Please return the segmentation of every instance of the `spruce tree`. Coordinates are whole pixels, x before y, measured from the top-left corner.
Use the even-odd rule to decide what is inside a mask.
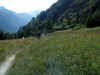
[[[76,22],[78,25],[79,21],[79,12],[77,12],[76,15]]]
[[[85,23],[87,27],[91,27],[91,23],[92,17],[91,11],[90,11]]]
[[[50,19],[48,19],[47,22],[46,27],[46,31],[49,32],[53,31],[53,28],[52,23]]]

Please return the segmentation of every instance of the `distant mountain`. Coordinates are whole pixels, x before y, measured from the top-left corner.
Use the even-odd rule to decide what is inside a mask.
[[[29,22],[32,18],[33,17],[26,13],[19,13],[21,19],[22,18],[24,20],[25,20]]]
[[[20,27],[25,25],[30,21],[32,17],[28,15],[23,13],[24,14],[19,14],[10,10],[9,10],[2,6],[0,6],[0,30],[7,32],[17,32]]]
[[[27,12],[25,12],[29,15],[33,17],[37,17],[38,13],[39,15],[41,11],[39,10],[34,10],[36,11]]]

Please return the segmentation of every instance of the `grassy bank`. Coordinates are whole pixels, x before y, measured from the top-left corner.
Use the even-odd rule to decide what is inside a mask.
[[[100,28],[95,28],[97,29],[83,29],[76,31],[65,31],[57,32],[44,36],[43,37],[41,40],[36,40],[28,47],[22,50],[22,52],[18,54],[14,63],[11,69],[9,70],[8,75],[100,75]]]

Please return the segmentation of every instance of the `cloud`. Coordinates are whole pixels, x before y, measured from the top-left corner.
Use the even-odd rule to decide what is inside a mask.
[[[53,3],[57,1],[58,0],[0,0],[0,6],[3,6],[7,8],[16,12],[23,12],[32,11],[37,9],[40,10],[44,10],[50,7]]]

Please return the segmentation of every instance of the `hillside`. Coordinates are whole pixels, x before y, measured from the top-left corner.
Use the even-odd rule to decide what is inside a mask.
[[[9,10],[2,6],[0,6],[0,29],[6,32],[17,32],[20,27],[25,25],[30,21],[32,17],[28,15],[24,14],[21,14],[21,15],[10,10]],[[23,15],[24,15],[24,16],[23,17]]]
[[[100,75],[100,43],[99,45],[100,38],[100,34],[99,36],[100,31],[100,27],[98,28],[90,28],[92,29],[86,28],[75,31],[70,31],[72,30],[54,32],[47,35],[42,36],[41,40],[39,40],[36,38],[29,38],[12,40],[0,41],[0,46],[2,54],[1,56],[0,54],[0,58],[4,58],[6,52],[6,55],[11,53],[11,54],[16,52],[19,51],[21,52],[18,54],[17,55],[13,65],[12,66],[7,73],[7,75],[74,75]]]
[[[72,28],[76,27],[77,25],[81,27],[79,28],[86,27],[93,27],[100,26],[100,0],[59,0],[55,3],[49,8],[45,11],[43,11],[35,18],[33,18],[31,22],[28,23],[30,24],[26,24],[28,25],[23,27],[18,31],[18,35],[19,33],[26,36],[35,35],[36,35],[38,31],[47,33],[50,32],[54,31],[55,30],[60,30]],[[31,35],[26,34],[28,33]]]

